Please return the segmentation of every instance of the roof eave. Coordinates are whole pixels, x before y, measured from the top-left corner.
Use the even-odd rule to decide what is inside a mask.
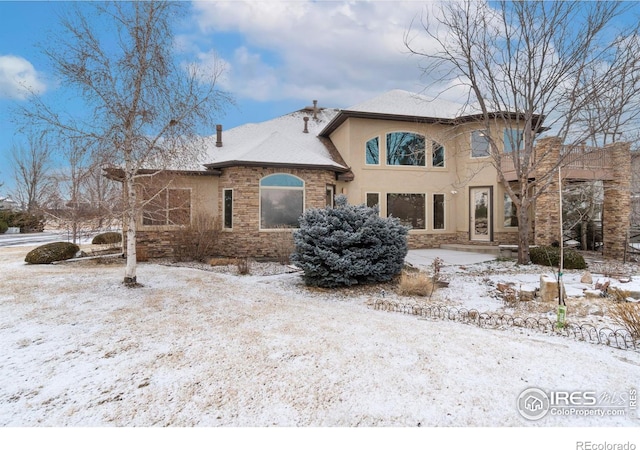
[[[220,176],[222,171],[213,169],[199,170],[168,170],[146,169],[141,169],[136,172],[137,175],[157,175],[162,174],[177,175],[200,176]],[[116,167],[103,168],[105,178],[120,182],[124,182],[124,170]]]
[[[332,171],[338,173],[345,173],[350,171],[350,169],[346,167],[333,165],[292,163],[280,162],[250,161],[233,160],[216,163],[205,164],[208,170],[215,169],[220,169],[239,166],[254,167],[267,167],[284,168],[299,169],[322,170]]]
[[[392,114],[345,110],[341,110],[323,129],[318,135],[320,137],[328,137],[341,125],[349,118],[359,118],[398,121],[420,123],[434,123],[450,125],[480,121],[485,119],[485,114],[483,113],[464,115],[453,118],[441,118],[425,116],[405,115]],[[501,116],[507,116],[511,119],[516,119],[520,114],[513,112],[498,112],[488,112],[489,118],[495,118]],[[544,122],[544,116],[538,115],[534,115],[535,118],[541,118],[540,125]]]

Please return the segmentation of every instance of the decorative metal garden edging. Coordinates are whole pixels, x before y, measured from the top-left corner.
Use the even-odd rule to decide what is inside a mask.
[[[543,333],[552,334],[573,338],[591,343],[605,345],[624,350],[638,350],[638,343],[627,330],[621,329],[615,330],[607,327],[599,329],[590,324],[567,324],[562,328],[557,327],[556,322],[545,318],[522,317],[506,314],[486,312],[480,312],[474,309],[468,309],[433,305],[421,305],[406,303],[385,299],[376,299],[373,304],[373,308],[377,310],[396,312],[418,316],[424,318],[438,320],[447,320],[467,324],[471,324],[484,328],[495,328],[515,327],[539,331]]]

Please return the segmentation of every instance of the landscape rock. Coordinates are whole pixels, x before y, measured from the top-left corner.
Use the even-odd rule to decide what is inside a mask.
[[[586,271],[582,276],[580,280],[581,283],[588,284],[593,284],[593,280],[592,275],[589,271]]]
[[[539,295],[542,302],[550,302],[555,301],[558,297],[558,285],[557,281],[553,277],[546,275],[540,275],[540,293]]]

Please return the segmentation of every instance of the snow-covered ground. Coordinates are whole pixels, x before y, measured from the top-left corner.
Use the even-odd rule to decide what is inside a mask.
[[[330,290],[306,288],[297,273],[246,276],[149,263],[139,265],[138,277],[145,287],[130,290],[122,285],[123,267],[117,259],[107,265],[92,261],[39,266],[22,263],[28,247],[0,248],[0,343],[0,426],[407,426],[490,426],[554,426],[597,427],[640,426],[639,411],[626,408],[622,416],[549,415],[535,422],[523,418],[515,407],[520,393],[533,386],[545,391],[592,392],[620,397],[640,387],[640,354],[517,328],[494,330],[445,321],[421,320],[413,316],[374,310],[370,303],[382,294],[379,287]],[[540,274],[520,272],[510,263],[492,262],[443,268],[451,286],[438,292],[432,301],[482,310],[507,308],[495,294],[495,283],[506,280],[532,284]],[[606,319],[603,305],[594,300],[594,306],[582,305],[584,319]],[[512,313],[547,314],[536,301]],[[580,274],[566,273],[567,280]],[[396,296],[389,287],[386,296]]]

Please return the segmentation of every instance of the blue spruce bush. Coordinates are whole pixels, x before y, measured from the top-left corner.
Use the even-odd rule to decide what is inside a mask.
[[[381,218],[378,214],[378,210],[364,205],[349,205],[344,195],[336,196],[336,206],[319,209],[309,209],[301,217],[299,230],[294,233],[295,250],[290,260],[303,270],[305,283],[311,286],[329,287],[348,286],[356,284],[383,282],[391,280],[402,270],[408,249],[407,244],[408,227],[402,226],[398,218]]]

